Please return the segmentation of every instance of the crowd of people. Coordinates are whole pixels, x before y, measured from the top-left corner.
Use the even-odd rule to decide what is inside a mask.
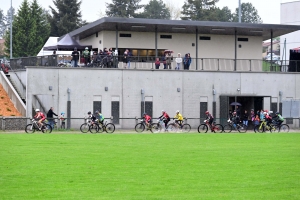
[[[173,56],[172,55],[173,51],[165,51],[163,56],[162,57],[162,58],[157,57],[155,61],[155,68],[158,69],[160,68],[161,64],[163,64],[163,69],[172,69]],[[189,70],[190,66],[192,62],[192,57],[191,59],[190,53],[186,53],[184,57],[181,56],[181,53],[178,53],[176,59],[175,57],[175,61],[176,65],[174,69],[176,70],[180,70],[182,68],[182,64],[184,70]]]

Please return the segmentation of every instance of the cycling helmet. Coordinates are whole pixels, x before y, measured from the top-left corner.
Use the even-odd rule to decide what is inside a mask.
[[[164,109],[163,111],[162,109],[162,113],[165,113]]]
[[[62,112],[61,111],[61,115],[64,115],[66,113]]]
[[[209,111],[206,111],[205,114],[209,114]]]
[[[274,113],[277,115],[280,113],[278,112]]]
[[[94,112],[97,114],[100,112],[97,110]]]
[[[91,114],[90,110],[87,114]]]
[[[268,113],[268,110],[264,110],[264,112]]]
[[[264,115],[268,114],[266,113],[268,112],[263,112]]]
[[[177,110],[176,113],[179,113],[179,110]]]
[[[84,48],[87,50],[88,50],[88,47]]]
[[[147,113],[143,113],[143,115],[147,115]]]
[[[36,108],[35,112],[39,112],[41,110],[37,109]]]

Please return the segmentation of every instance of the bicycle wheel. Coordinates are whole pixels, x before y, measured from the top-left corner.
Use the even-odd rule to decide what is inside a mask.
[[[106,124],[105,129],[107,133],[113,133],[115,130],[115,125],[111,123],[107,123],[109,124]]]
[[[232,126],[228,124],[223,127],[223,132],[226,133],[230,133],[232,130]]]
[[[192,127],[188,124],[183,124],[182,129],[181,130],[186,133],[186,132],[190,132],[191,128]]]
[[[245,133],[246,132],[248,127],[244,124],[240,124],[238,128],[238,131],[241,133]]]
[[[92,123],[89,127],[89,131],[92,133],[97,133],[99,130],[99,125],[95,123],[93,125]]]
[[[161,132],[162,127],[161,126],[159,123],[153,123],[151,124],[152,130],[153,133],[157,133]]]
[[[100,133],[104,132],[105,128],[105,126],[101,124],[98,124],[99,127],[98,132],[99,133]]]
[[[214,125],[213,131],[216,133],[222,133],[223,131],[223,126],[221,124],[218,124]]]
[[[135,131],[138,132],[143,132],[145,128],[145,125],[142,123],[138,123],[135,127]]]
[[[41,130],[42,130],[43,133],[51,133],[52,131],[52,127],[48,124],[44,124]]]
[[[256,125],[255,128],[255,132],[257,132],[261,133],[265,132],[265,127],[260,125]]]
[[[289,126],[286,124],[282,124],[279,129],[279,132],[289,132]]]
[[[177,132],[177,129],[175,124],[173,123],[169,124],[167,127],[167,131],[171,133]]]
[[[83,133],[87,133],[89,130],[89,125],[86,123],[85,123],[81,125],[80,128],[81,132]]]
[[[25,131],[27,133],[34,133],[35,132],[35,128],[33,124],[28,124],[27,126],[26,124]]]
[[[198,126],[198,133],[206,133],[208,130],[208,128],[206,124],[202,124]]]

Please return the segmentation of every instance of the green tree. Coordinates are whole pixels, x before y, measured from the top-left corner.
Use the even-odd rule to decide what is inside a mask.
[[[210,21],[212,20],[210,19],[215,17],[211,14],[214,12],[215,12],[216,6],[215,7],[216,3],[220,0],[186,0],[184,3],[183,7],[182,5],[182,13],[181,11],[182,16],[181,19],[184,20],[201,20]]]
[[[250,3],[242,3],[241,6],[241,22],[246,23],[262,23],[262,20],[258,14],[258,12],[254,6]],[[233,16],[233,20],[234,22],[238,22],[239,20],[239,8],[236,8],[236,10]]]
[[[10,27],[11,10],[10,9],[7,11],[7,15],[4,15],[3,10],[0,9],[0,38],[4,36],[5,33]],[[12,8],[12,13],[14,17],[15,10],[16,9]]]
[[[16,16],[14,18],[12,26],[13,31],[12,33],[13,57],[22,57],[35,56],[40,50],[46,40],[49,36],[50,26],[47,21],[44,21],[45,15],[42,9],[38,4],[36,0],[30,5],[27,0],[24,0],[21,5]],[[10,53],[10,31],[6,31],[5,37],[5,52],[8,57]]]
[[[48,22],[49,20],[51,26],[51,30],[50,35],[59,37],[72,31],[83,26],[86,22],[82,20],[81,10],[80,12],[81,1],[75,0],[53,0],[53,2],[56,8],[52,8],[50,5],[50,8],[52,15],[48,14]]]
[[[150,0],[148,4],[144,6],[144,12],[143,12],[139,15],[144,18],[157,19],[170,19],[170,12],[165,3],[161,0]],[[139,17],[138,15],[137,17]]]
[[[106,7],[107,7],[106,11],[106,15],[110,17],[121,17],[130,18],[138,16],[142,16],[136,13],[137,10],[142,8],[143,6],[139,4],[141,0],[112,0],[112,3],[106,3]]]

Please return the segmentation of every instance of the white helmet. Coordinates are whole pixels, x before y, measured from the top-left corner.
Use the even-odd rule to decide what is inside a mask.
[[[88,47],[84,48],[87,50],[88,50]]]
[[[35,112],[39,112],[41,110],[37,109],[36,108]]]
[[[162,114],[163,113],[166,111],[162,110]]]
[[[266,113],[268,112],[263,112],[264,115],[268,114]]]
[[[176,113],[179,113],[179,110],[177,110]]]

